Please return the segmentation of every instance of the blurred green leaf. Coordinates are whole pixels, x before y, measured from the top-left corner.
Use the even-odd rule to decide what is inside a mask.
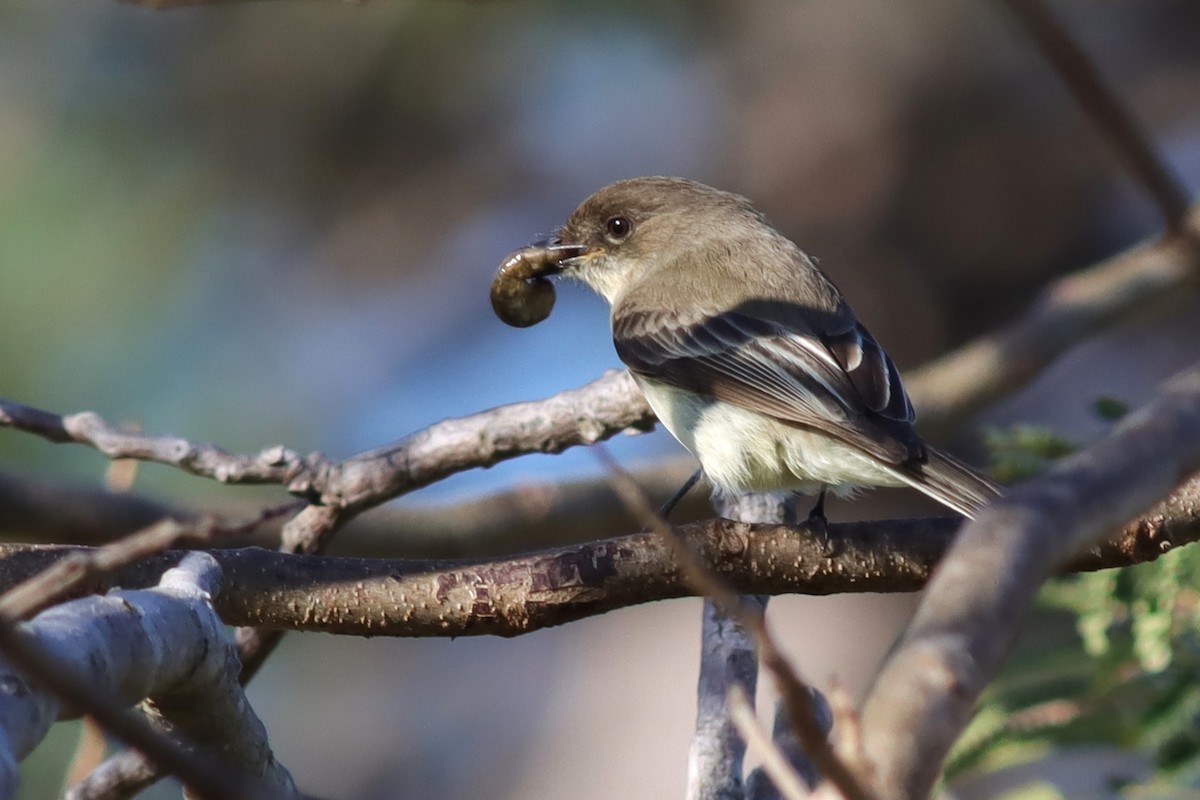
[[[1128,413],[1129,409],[1128,404],[1121,400],[1110,396],[1102,396],[1095,401],[1094,407],[1096,412],[1101,418],[1114,421],[1122,418]]]
[[[1077,450],[1077,445],[1044,427],[1028,425],[1016,425],[1008,429],[992,428],[984,432],[985,443],[989,451],[992,475],[1004,484],[1031,477],[1043,471],[1049,463]]]
[[[971,771],[988,771],[1039,758],[1069,745],[1108,744],[1149,754],[1159,772],[1152,783],[1120,790],[1128,797],[1142,797],[1164,787],[1200,787],[1200,628],[1196,623],[1200,597],[1200,548],[1181,547],[1154,562],[1123,569],[1053,578],[1043,589],[1021,643],[991,688],[948,761],[948,777]]]

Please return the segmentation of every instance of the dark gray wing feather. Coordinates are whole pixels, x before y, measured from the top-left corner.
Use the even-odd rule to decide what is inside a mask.
[[[899,372],[890,358],[873,337],[861,324],[855,321],[852,327],[842,333],[821,337],[823,341],[845,372],[867,409],[888,419],[911,424],[915,419],[915,413],[900,378]]]
[[[924,461],[925,449],[912,427],[914,413],[894,365],[870,334],[847,313],[838,316],[849,323],[842,331],[823,335],[811,329],[799,307],[787,304],[757,305],[752,309],[683,318],[675,314],[617,308],[613,317],[613,338],[619,357],[637,374],[687,390],[707,394],[787,423],[819,430],[893,464]]]

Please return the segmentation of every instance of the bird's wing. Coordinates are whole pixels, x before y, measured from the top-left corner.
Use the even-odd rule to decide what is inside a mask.
[[[925,450],[912,425],[915,416],[895,365],[866,329],[843,307],[838,314],[821,320],[822,332],[803,308],[789,303],[758,304],[715,314],[697,314],[689,318],[670,313],[618,306],[613,313],[613,338],[619,357],[635,374],[723,400],[788,423],[819,430],[893,464],[924,460]]]

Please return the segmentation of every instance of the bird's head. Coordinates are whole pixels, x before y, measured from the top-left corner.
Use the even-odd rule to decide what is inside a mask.
[[[616,182],[599,190],[579,205],[551,240],[538,244],[554,255],[546,259],[546,275],[555,273],[582,280],[611,303],[626,289],[658,267],[666,257],[674,257],[734,234],[728,229],[731,224],[761,224],[761,218],[744,198],[680,177],[640,177]]]

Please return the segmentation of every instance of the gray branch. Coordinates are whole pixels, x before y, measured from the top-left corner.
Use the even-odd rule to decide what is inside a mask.
[[[10,427],[38,435],[52,442],[75,442],[91,446],[110,458],[127,458],[167,465],[224,483],[277,484],[328,507],[353,513],[467,469],[488,466],[532,452],[557,453],[575,445],[595,443],[626,431],[650,430],[656,422],[642,394],[626,371],[610,371],[596,381],[542,400],[507,405],[465,417],[444,420],[390,445],[334,462],[317,453],[304,456],[280,445],[247,455],[232,454],[216,446],[175,437],[119,430],[92,412],[59,415],[0,399],[0,427]]]
[[[727,705],[729,689],[735,685],[742,686],[749,697],[755,697],[758,673],[758,660],[752,638],[742,625],[721,613],[712,599],[706,599],[703,605],[701,656],[697,695],[697,716],[688,758],[687,800],[744,800],[743,765],[746,745],[731,717]],[[759,605],[759,610],[765,610],[765,596],[749,596],[744,601]]]
[[[1092,334],[1137,311],[1195,289],[1194,272],[1198,259],[1195,244],[1186,236],[1174,236],[1162,241],[1149,241],[1091,267],[1061,278],[1043,289],[1025,315],[1002,329],[986,334],[906,375],[904,380],[919,414],[918,424],[922,432],[937,440],[955,429],[969,415],[1029,382],[1050,362]],[[1193,207],[1188,218],[1188,235],[1200,238],[1200,208]]]
[[[1158,399],[1123,421],[1111,435],[1053,468],[1048,474],[1014,489],[966,526],[931,581],[924,599],[902,642],[877,678],[862,713],[865,754],[877,789],[884,798],[915,798],[927,796],[948,750],[968,720],[974,704],[1010,649],[1025,613],[1045,577],[1063,562],[1090,547],[1200,469],[1200,370],[1199,366],[1172,380]]]
[[[706,599],[703,610],[701,662],[698,686],[697,718],[689,755],[687,800],[743,800],[745,793],[743,766],[746,744],[733,719],[728,706],[728,699],[734,686],[740,686],[753,703],[757,688],[758,662],[753,636],[736,620],[724,615],[711,599]],[[749,523],[778,524],[792,520],[794,498],[788,499],[778,495],[755,493],[733,496],[715,490],[714,503],[722,517]],[[743,595],[742,601],[764,613],[769,599],[768,594]]]
[[[552,482],[529,481],[504,490],[436,503],[409,503],[385,506],[350,522],[338,543],[338,554],[368,557],[432,558],[496,556],[606,538],[616,531],[636,529],[637,522],[616,497],[610,482],[602,477]],[[243,500],[211,507],[203,511],[168,505],[136,494],[81,487],[0,472],[0,540],[50,544],[105,545],[166,518],[183,521],[199,518],[249,518],[260,506]],[[634,478],[656,505],[665,501],[695,469],[695,461],[679,456],[635,471]],[[241,536],[230,534],[222,538],[222,547],[279,547],[281,521],[266,522]],[[694,521],[712,516],[712,506],[703,492],[693,491],[676,508],[672,515],[678,521]]]
[[[289,795],[296,791],[289,773],[273,759],[261,721],[253,714],[237,680],[238,660],[209,599],[220,580],[219,568],[208,554],[193,553],[164,575],[155,588],[88,597],[51,608],[24,625],[17,639],[5,643],[12,654],[33,652],[47,659],[33,681],[5,662],[1,668],[5,686],[22,688],[0,693],[0,729],[4,731],[0,776],[0,797],[13,797],[17,779],[15,765],[44,735],[54,720],[80,714],[88,707],[65,709],[56,694],[67,687],[59,673],[86,676],[89,693],[133,704],[149,697],[163,718],[194,742],[204,744],[228,766],[216,766],[217,772],[249,775]],[[223,793],[236,792],[236,796],[250,796],[236,780],[225,783]],[[204,774],[212,774],[215,765],[206,762]]]

